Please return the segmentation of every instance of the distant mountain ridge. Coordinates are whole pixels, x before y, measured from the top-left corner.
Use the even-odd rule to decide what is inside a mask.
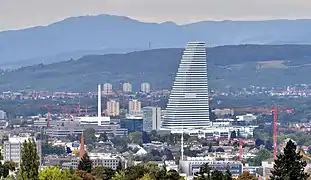
[[[206,21],[183,25],[178,25],[172,22],[158,23],[146,23],[131,19],[127,17],[107,15],[73,17],[50,25],[31,28],[21,30],[7,31],[0,32],[0,66],[20,65],[30,65],[36,63],[49,63],[78,58],[84,55],[96,53],[98,54],[117,53],[123,53],[130,52],[134,50],[144,50],[149,48],[149,41],[152,49],[161,48],[179,48],[184,47],[187,42],[195,40],[205,41],[211,46],[227,45],[246,44],[311,44],[311,20],[282,20],[260,21]]]
[[[29,89],[55,91],[68,91],[81,92],[96,91],[96,84],[112,83],[114,89],[120,89],[123,82],[131,82],[135,90],[139,90],[140,83],[145,82],[149,82],[153,89],[171,88],[181,57],[183,49],[179,48],[171,48],[169,49],[160,49],[140,51],[123,54],[91,55],[85,56],[80,59],[60,62],[46,65],[42,64],[25,67],[7,72],[2,72],[0,76],[0,91],[17,90],[26,88]],[[252,85],[270,87],[283,87],[295,84],[311,84],[310,72],[311,70],[311,45],[231,45],[211,48],[207,48],[207,58],[209,82],[209,87],[214,90],[217,89],[225,89],[231,87],[235,89],[243,88]]]

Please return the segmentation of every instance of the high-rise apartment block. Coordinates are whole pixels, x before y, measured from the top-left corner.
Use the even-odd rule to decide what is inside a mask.
[[[187,44],[187,45],[182,56],[181,60],[175,80],[172,89],[167,106],[162,127],[166,129],[198,129],[210,126],[209,113],[208,79],[207,76],[206,49],[205,42],[191,42]]]
[[[105,83],[103,86],[103,94],[106,95],[111,95],[113,92],[112,84],[108,83]]]
[[[21,161],[23,144],[24,142],[29,140],[33,138],[25,134],[25,136],[21,137],[15,137],[17,136],[11,137],[10,136],[7,142],[6,140],[3,144],[3,155],[4,161],[12,161],[18,164],[20,164]],[[35,141],[37,149],[37,152],[41,163],[41,141]]]
[[[129,114],[133,115],[137,114],[141,114],[141,102],[137,100],[130,100],[129,103]]]
[[[141,92],[146,93],[150,93],[151,89],[150,84],[145,82],[141,84]]]
[[[132,85],[129,83],[124,83],[123,86],[123,92],[130,93],[128,92],[132,92]]]
[[[144,107],[143,110],[143,131],[147,132],[151,132],[153,130],[160,130],[161,128],[162,123],[161,118],[161,108],[159,107]]]
[[[106,111],[108,116],[119,116],[120,114],[120,107],[119,102],[118,102],[114,100],[111,100],[107,102],[107,109]]]

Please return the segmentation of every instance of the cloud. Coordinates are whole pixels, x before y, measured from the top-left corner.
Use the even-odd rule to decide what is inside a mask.
[[[9,29],[16,29],[40,25],[45,25],[73,16],[77,16],[93,14],[111,14],[122,15],[145,21],[174,21],[178,23],[185,23],[206,20],[258,20],[262,19],[311,18],[311,0],[0,0],[0,30]]]

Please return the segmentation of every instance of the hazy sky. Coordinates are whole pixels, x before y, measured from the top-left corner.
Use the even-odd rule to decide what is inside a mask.
[[[204,20],[252,20],[289,18],[287,19],[311,18],[311,0],[0,0],[0,30],[17,29],[40,25],[46,25],[66,18],[72,16],[77,16],[95,14],[112,14],[128,16],[143,21],[173,21],[177,23],[186,23]]]

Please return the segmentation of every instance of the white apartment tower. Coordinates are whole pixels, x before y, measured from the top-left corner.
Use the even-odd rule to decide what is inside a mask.
[[[137,100],[130,100],[129,103],[129,107],[128,111],[129,109],[129,114],[132,115],[141,114],[141,102]]]
[[[182,56],[180,64],[178,69],[167,106],[162,126],[165,129],[197,129],[204,128],[210,126],[209,113],[208,81],[207,74],[206,51],[206,46],[204,42],[189,42],[186,47]]]
[[[150,84],[145,82],[141,84],[141,92],[146,93],[150,93],[151,89]]]
[[[161,108],[159,107],[144,107],[143,110],[143,131],[147,132],[151,132],[153,130],[160,130],[161,128],[162,123],[161,120]]]
[[[107,111],[106,111],[108,116],[116,116],[120,115],[120,107],[119,102],[118,102],[114,100],[111,100],[107,102]]]
[[[111,95],[113,92],[112,84],[108,83],[105,83],[103,86],[103,94],[106,95]]]
[[[122,88],[123,90],[123,92],[130,93],[128,92],[132,92],[132,85],[129,83],[124,83]]]

